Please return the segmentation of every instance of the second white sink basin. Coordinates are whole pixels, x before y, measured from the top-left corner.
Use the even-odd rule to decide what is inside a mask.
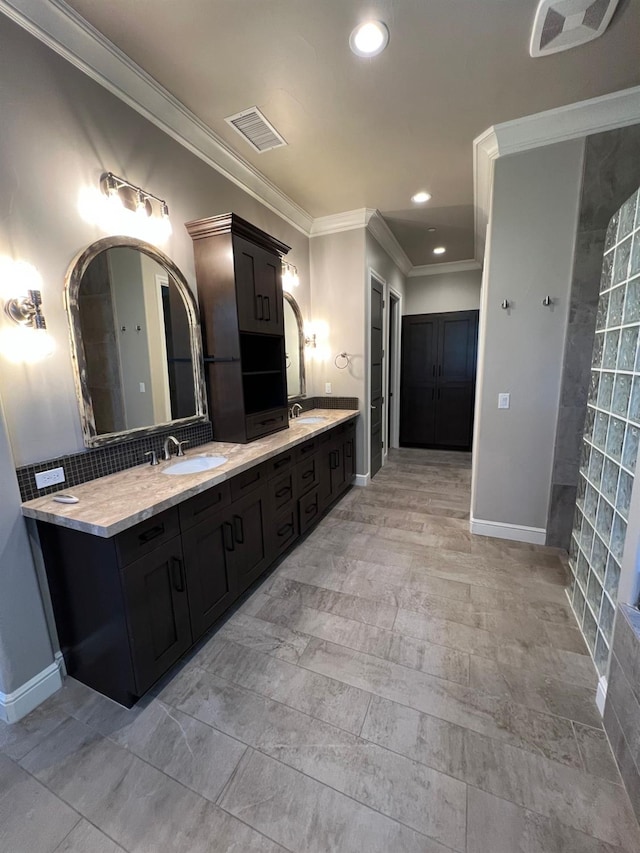
[[[303,424],[313,424],[322,422],[328,419],[324,416],[311,416],[309,417],[299,417],[294,419],[294,423]]]
[[[220,456],[195,456],[174,463],[170,465],[162,471],[163,474],[172,475],[181,475],[192,474],[209,470],[219,467],[228,461],[226,457]]]

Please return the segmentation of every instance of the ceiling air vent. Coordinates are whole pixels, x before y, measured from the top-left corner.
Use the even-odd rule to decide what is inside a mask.
[[[619,0],[540,0],[534,22],[530,46],[530,55],[535,58],[562,51],[585,44],[601,35],[609,24]]]
[[[254,149],[260,153],[279,147],[287,145],[285,140],[264,116],[256,106],[250,108],[225,119]]]

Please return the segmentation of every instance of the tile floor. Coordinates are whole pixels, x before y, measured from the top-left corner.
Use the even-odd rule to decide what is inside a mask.
[[[640,853],[640,835],[594,706],[596,675],[564,596],[565,571],[559,551],[469,535],[470,459],[466,454],[397,450],[369,488],[352,490],[315,530],[250,596],[220,629],[131,712],[67,678],[62,690],[18,725],[0,725],[0,850],[7,853],[227,853],[328,853]]]

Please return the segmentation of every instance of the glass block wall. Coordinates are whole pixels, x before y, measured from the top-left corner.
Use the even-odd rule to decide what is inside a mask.
[[[585,424],[576,509],[569,558],[572,575],[569,593],[573,608],[600,675],[604,675],[607,669],[628,514],[640,437],[640,189],[620,209],[612,218],[607,231],[598,305],[587,414]]]

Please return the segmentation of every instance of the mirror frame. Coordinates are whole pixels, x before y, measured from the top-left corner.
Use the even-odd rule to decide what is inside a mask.
[[[187,426],[208,420],[206,392],[204,377],[203,355],[198,306],[186,280],[181,272],[169,257],[154,246],[141,240],[124,236],[113,236],[98,240],[79,253],[70,264],[65,280],[64,301],[69,323],[70,341],[75,385],[85,446],[91,448],[113,445],[125,440],[140,438],[166,431],[170,428]],[[173,279],[183,300],[190,328],[190,339],[193,363],[195,398],[195,415],[189,417],[171,420],[163,423],[110,433],[97,434],[92,401],[88,386],[86,357],[82,338],[78,297],[82,278],[88,267],[95,257],[108,249],[122,247],[135,249],[151,258],[163,267]]]
[[[304,321],[299,307],[293,295],[287,291],[283,291],[283,296],[289,303],[294,313],[297,322],[298,330],[299,352],[299,370],[300,392],[294,395],[287,395],[288,400],[294,400],[306,397],[306,395],[305,351]]]

